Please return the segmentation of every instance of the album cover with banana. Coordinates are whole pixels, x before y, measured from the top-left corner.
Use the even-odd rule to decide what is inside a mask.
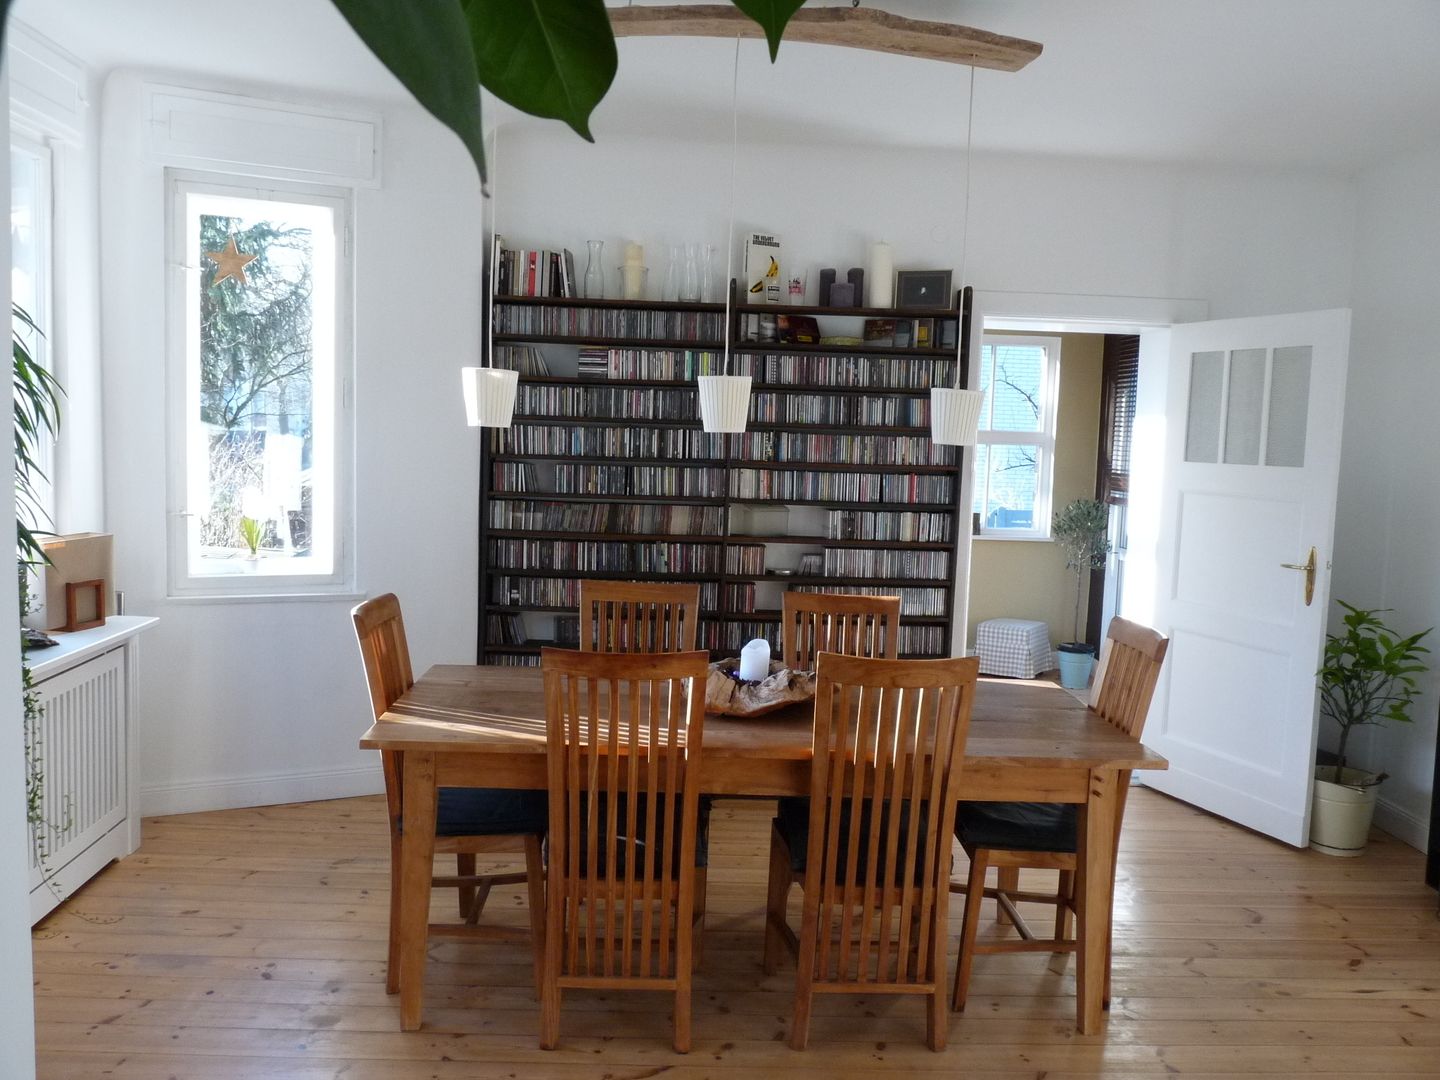
[[[779,238],[772,234],[751,233],[745,244],[745,295],[741,302],[756,303],[781,303],[783,299],[783,281],[781,267],[781,244]]]

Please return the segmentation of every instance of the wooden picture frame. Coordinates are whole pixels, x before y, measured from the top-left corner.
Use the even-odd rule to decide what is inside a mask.
[[[900,270],[896,272],[895,306],[897,310],[912,309],[943,309],[950,306],[952,271],[948,270]]]

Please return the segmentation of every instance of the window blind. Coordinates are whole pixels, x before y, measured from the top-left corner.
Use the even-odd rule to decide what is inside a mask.
[[[1106,335],[1103,349],[1100,457],[1097,473],[1097,499],[1110,505],[1123,506],[1128,500],[1131,447],[1138,381],[1138,360],[1139,338],[1133,335]]]

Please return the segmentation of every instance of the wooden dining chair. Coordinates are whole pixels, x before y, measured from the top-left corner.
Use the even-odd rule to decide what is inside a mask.
[[[541,1048],[552,1049],[558,1044],[562,990],[569,988],[666,990],[674,993],[674,1049],[686,1053],[691,1045],[691,987],[697,863],[704,860],[699,845],[699,787],[708,653],[699,651],[620,656],[546,648],[541,653],[546,712],[549,813],[546,925],[541,997]]]
[[[456,874],[432,877],[432,886],[458,888],[460,924],[430,924],[429,935],[514,939],[518,932],[509,927],[478,924],[478,920],[493,886],[527,883],[530,929],[537,990],[540,983],[543,934],[544,880],[541,841],[547,824],[545,791],[441,787],[438,792],[435,852],[456,854]],[[361,653],[374,715],[377,720],[415,683],[399,601],[392,593],[361,602],[351,613]],[[391,874],[386,990],[393,994],[399,991],[400,858],[404,823],[400,753],[381,752],[390,830]],[[526,873],[476,874],[477,854],[524,852]]]
[[[786,591],[782,599],[782,654],[785,667],[795,670],[813,670],[816,656],[822,651],[856,656],[896,658],[898,654],[898,636],[901,599],[897,596],[878,596]]]
[[[696,648],[699,614],[699,584],[661,584],[581,579],[579,594],[580,630],[580,650],[587,651],[631,653],[656,653],[690,651]]]
[[[858,658],[823,652],[818,659],[808,814],[798,817],[781,808],[772,826],[764,968],[773,974],[783,948],[797,956],[797,983],[790,1046],[802,1050],[807,1044],[813,997],[816,993],[928,995],[927,1043],[937,1051],[946,1045],[945,979],[951,836],[979,663],[977,658],[910,661]],[[799,935],[790,928],[785,911],[791,883],[799,879],[805,898]]]
[[[1076,877],[1078,866],[1078,804],[966,802],[958,808],[955,832],[971,862],[966,884],[951,882],[951,890],[966,894],[952,1006],[956,1011],[964,1009],[975,955],[1001,952],[1040,951],[1063,955],[1077,951],[1086,929],[1080,924],[1072,937],[1072,916],[1083,923],[1084,913],[1076,901]],[[1127,736],[1140,739],[1169,641],[1154,630],[1117,617],[1110,622],[1091,689],[1090,708]],[[994,898],[1020,937],[982,942],[978,940],[979,909],[984,897]],[[1042,903],[1056,906],[1053,938],[1037,939],[1016,906],[1020,903]],[[1013,886],[1021,869],[1060,871],[1056,893],[1022,891]],[[1117,851],[1130,774],[1123,770],[1118,778],[1115,840]],[[1015,877],[1003,878],[995,888],[985,888],[986,871],[992,866],[1014,872]],[[1107,951],[1103,1000],[1108,1008],[1110,997],[1110,965]]]

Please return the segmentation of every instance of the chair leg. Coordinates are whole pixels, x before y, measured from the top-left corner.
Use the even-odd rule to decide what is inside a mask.
[[[397,994],[399,990],[399,933],[401,898],[400,884],[401,838],[397,835],[391,835],[390,899],[386,978],[386,994]]]
[[[695,871],[694,896],[692,914],[692,971],[698,970],[702,961],[704,941],[704,928],[708,879],[707,867],[697,867]]]
[[[460,920],[471,922],[472,912],[475,906],[476,888],[473,884],[469,885],[463,884],[458,887],[458,903]],[[457,876],[474,876],[476,872],[476,856],[472,853],[456,853]]]
[[[688,1053],[691,1048],[691,988],[688,974],[678,979],[682,985],[677,987],[675,994],[673,1047],[676,1053]]]
[[[532,933],[532,948],[536,994],[542,993],[545,946],[545,877],[540,836],[529,835],[524,838],[530,929]]]
[[[1057,941],[1067,941],[1071,934],[1072,924],[1075,874],[1074,870],[1059,871],[1059,881],[1057,891],[1058,900],[1056,910],[1054,936]],[[1057,955],[1068,955],[1068,953],[1061,953]]]
[[[926,998],[927,1018],[927,1044],[930,1050],[938,1052],[945,1049],[948,1035],[947,1026],[948,1018],[943,987],[943,980],[937,979],[934,991]]]
[[[980,905],[984,898],[984,883],[988,864],[985,850],[976,848],[970,855],[971,861],[962,925],[962,930],[952,1002],[952,1010],[963,1011],[966,1003],[977,935]]]
[[[813,1000],[813,990],[811,973],[802,967],[797,973],[796,994],[789,1044],[791,1048],[798,1051],[807,1049]]]
[[[786,904],[792,881],[789,851],[778,830],[772,825],[767,891],[766,921],[763,960],[763,969],[766,975],[774,974],[777,970],[780,957],[786,946],[785,937],[780,928],[786,923]]]
[[[998,891],[1010,894],[1018,891],[1020,872],[1019,867],[999,867],[997,871],[997,887]],[[996,919],[997,924],[1006,925],[1012,922],[1008,915],[997,902]]]

